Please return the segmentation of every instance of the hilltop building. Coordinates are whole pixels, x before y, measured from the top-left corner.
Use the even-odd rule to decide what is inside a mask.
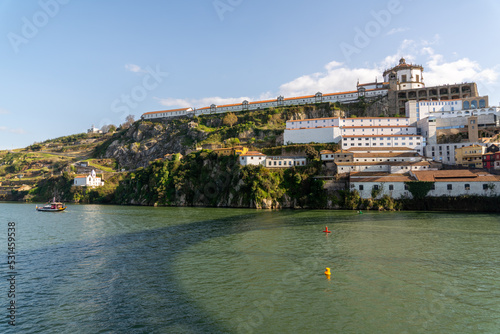
[[[87,133],[102,134],[103,132],[103,131],[95,127],[93,123],[91,127],[91,128],[87,130]]]
[[[197,116],[201,115],[264,109],[274,107],[294,106],[319,103],[336,102],[347,104],[357,102],[361,99],[371,99],[388,97],[389,114],[404,114],[406,101],[417,101],[448,100],[474,98],[478,97],[476,83],[466,83],[429,87],[425,87],[423,76],[424,69],[421,65],[409,64],[401,57],[399,64],[383,72],[384,82],[357,83],[356,90],[343,92],[329,93],[318,92],[313,95],[290,97],[279,96],[275,99],[253,102],[246,100],[241,103],[224,105],[213,105],[197,108],[186,108],[148,112],[143,114],[141,118],[146,120],[188,116]]]

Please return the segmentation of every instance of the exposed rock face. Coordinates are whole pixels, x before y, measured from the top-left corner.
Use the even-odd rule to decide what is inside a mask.
[[[184,155],[186,151],[192,148],[193,143],[201,141],[206,137],[205,133],[196,130],[197,123],[192,121],[187,123],[173,125],[171,121],[163,123],[159,123],[139,122],[130,127],[125,134],[115,140],[109,145],[104,154],[104,158],[112,158],[116,159],[120,166],[126,169],[134,169],[148,166],[149,162],[154,160],[163,158],[167,154],[180,153]]]

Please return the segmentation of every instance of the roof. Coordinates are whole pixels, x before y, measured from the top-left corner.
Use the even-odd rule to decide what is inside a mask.
[[[337,162],[336,164],[340,166],[429,166],[430,164],[429,162],[425,161],[411,162],[413,161],[374,161],[368,161],[366,162]]]
[[[289,122],[297,122],[319,120],[333,120],[339,118],[337,117],[329,117],[327,118],[318,118],[308,119],[292,120],[286,121]]]
[[[381,153],[351,153],[354,155],[354,159],[355,158],[381,157],[379,158],[387,157],[422,157],[416,152],[406,152],[400,153],[402,152],[392,153],[383,152]]]
[[[358,86],[362,86],[375,85],[373,84],[378,85],[387,85],[390,83],[388,82],[371,82],[373,83],[368,83],[358,84]]]
[[[411,176],[407,175],[400,174],[380,173],[356,172],[352,172],[350,175],[351,182],[404,182],[415,181]]]
[[[335,126],[317,126],[313,127],[309,127],[291,128],[287,128],[285,129],[291,131],[298,130],[310,130],[319,129],[332,128],[332,129],[337,127]]]
[[[181,111],[186,111],[192,108],[182,108],[178,109],[168,110],[159,111],[149,112],[142,114],[145,115],[154,114],[163,113],[167,113]]]
[[[322,150],[321,149],[320,154],[333,154],[336,152],[329,150]]]
[[[265,100],[261,101],[249,102],[249,104],[256,104],[265,103],[276,102],[277,100],[275,99],[273,100]]]
[[[330,96],[337,95],[341,95],[357,93],[359,92],[356,89],[355,91],[351,91],[341,92],[333,93],[323,94],[323,96]],[[367,90],[370,91],[372,90]]]
[[[500,176],[486,173],[476,173],[469,170],[438,170],[432,171],[414,171],[412,172],[416,179],[420,181],[441,182],[458,182],[462,181],[467,182],[500,182]]]
[[[240,157],[243,156],[266,156],[266,155],[260,152],[256,151],[249,151],[245,153],[240,155]]]
[[[324,118],[316,118],[308,119],[290,120],[286,122],[298,122],[307,121],[326,120],[332,120],[336,119],[345,120],[353,120],[376,119],[409,119],[406,117],[365,117],[347,118],[331,117],[328,117]],[[403,125],[399,127],[409,127]],[[384,127],[392,127],[390,126],[381,126]],[[347,126],[342,126],[345,127]],[[396,127],[398,126],[393,126]]]
[[[462,99],[453,99],[443,100],[437,99],[439,100],[421,100],[417,101],[413,100],[416,102],[441,102],[458,101],[462,101]]]

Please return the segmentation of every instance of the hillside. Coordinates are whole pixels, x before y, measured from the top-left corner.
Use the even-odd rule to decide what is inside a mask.
[[[323,208],[339,205],[351,198],[335,196],[324,189],[324,181],[315,176],[328,174],[319,161],[319,151],[323,149],[337,150],[336,144],[297,145],[283,146],[282,134],[287,120],[344,116],[344,109],[359,115],[378,110],[383,101],[361,102],[346,107],[339,104],[320,104],[279,108],[224,114],[215,114],[189,118],[162,119],[154,122],[139,120],[127,128],[119,128],[115,133],[101,134],[80,134],[48,140],[14,152],[0,152],[0,177],[3,183],[0,195],[5,200],[44,201],[54,196],[66,202],[153,205],[286,208],[310,207]],[[235,157],[223,157],[202,148],[230,147],[241,143],[252,150],[259,150],[272,155],[288,154],[307,155],[311,163],[307,166],[275,170],[252,166],[242,167],[236,161]],[[94,189],[72,187],[72,182],[82,162],[88,163],[88,168],[97,170],[105,181],[105,186]],[[179,154],[170,161],[172,154]]]
[[[168,154],[180,153],[185,155],[203,147],[211,148],[224,147],[229,147],[236,144],[243,144],[253,149],[259,150],[265,148],[279,146],[283,144],[282,134],[287,120],[339,116],[342,112],[338,106],[327,104],[317,104],[308,106],[281,108],[273,108],[262,110],[241,112],[234,114],[216,114],[190,118],[163,119],[154,122],[148,121],[139,121],[132,125],[129,129],[120,131],[96,148],[94,157],[115,159],[119,165],[127,170],[131,170],[141,167],[147,167],[151,161],[162,159]],[[232,115],[234,119],[229,122],[228,115]]]
[[[114,161],[109,160],[105,162],[92,159],[91,157],[96,147],[101,144],[113,134],[91,134],[79,134],[51,139],[40,143],[36,143],[26,148],[7,151],[0,151],[0,199],[7,200],[29,200],[31,196],[25,197],[27,192],[36,187],[42,182],[49,179],[61,176],[63,173],[74,174],[75,170],[74,163],[78,161],[86,161],[97,170],[113,171],[115,165]]]

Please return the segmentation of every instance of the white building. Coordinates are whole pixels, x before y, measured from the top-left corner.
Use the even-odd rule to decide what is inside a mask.
[[[454,143],[440,144],[426,145],[424,152],[424,156],[438,162],[449,165],[455,165],[456,162],[455,157],[455,149],[465,147],[477,145],[488,147],[493,143],[471,142],[464,142],[462,143]],[[497,145],[499,143],[494,143]]]
[[[102,134],[103,132],[103,131],[95,127],[93,123],[91,128],[87,130],[87,133],[93,133]]]
[[[380,198],[385,195],[387,195],[393,198],[409,197],[411,196],[405,183],[413,181],[414,179],[408,175],[384,173],[375,173],[358,172],[354,173],[351,173],[349,177],[350,181],[350,191],[356,190],[359,193],[361,198],[371,198],[373,190],[378,192],[376,198]]]
[[[320,150],[320,155],[321,161],[329,162],[333,162],[335,159],[335,152],[330,150],[322,150],[321,152]]]
[[[284,156],[269,156],[266,158],[266,162],[265,166],[268,168],[287,168],[295,166],[305,166],[307,162],[307,158],[306,157]]]
[[[295,129],[285,129],[283,137],[283,140],[286,145],[291,144],[298,143],[302,144],[313,143],[337,143],[341,140],[340,131],[338,127],[333,127],[330,126],[326,127],[309,128]]]
[[[337,173],[341,174],[357,172],[361,172],[380,173],[380,172],[394,174],[402,174],[411,171],[429,170],[431,167],[430,163],[426,161],[402,161],[398,162],[390,161],[361,161],[357,162],[336,162],[337,169]]]
[[[267,156],[260,152],[254,151],[249,151],[239,156],[239,160],[240,164],[244,166],[249,165],[265,165],[266,160]]]
[[[404,58],[401,58],[398,65],[383,72],[384,82],[389,82],[392,80],[396,80],[397,83],[396,90],[402,90],[424,88],[425,86],[423,80],[423,68],[421,65],[407,64]]]
[[[319,92],[314,95],[287,98],[280,96],[276,99],[250,102],[246,100],[239,104],[217,105],[213,104],[209,107],[195,108],[186,108],[143,113],[141,119],[157,119],[182,116],[212,114],[264,109],[273,107],[294,106],[328,102],[332,103],[336,102],[349,103],[356,102],[361,97],[366,97],[370,98],[388,95],[388,89],[378,85],[377,88],[368,89],[360,85],[357,91],[352,91],[324,94]]]
[[[425,181],[434,182],[435,184],[434,188],[428,192],[428,196],[436,197],[437,196],[455,196],[468,195],[491,196],[496,196],[500,194],[500,175],[493,175],[486,172],[473,172],[469,170],[437,170],[435,171],[416,171],[409,173],[418,181]]]
[[[342,149],[346,150],[355,147],[406,147],[417,152],[422,155],[425,144],[425,138],[417,134],[417,126],[411,126],[409,118],[402,117],[398,118],[394,117],[364,117],[362,118],[327,118],[296,120],[286,122],[286,128],[284,132],[284,144],[299,143],[301,144],[314,142],[317,143],[337,143],[341,142]]]
[[[405,182],[426,181],[434,183],[432,188],[426,195],[430,197],[449,196],[475,195],[484,196],[496,196],[500,195],[500,176],[489,174],[485,172],[479,173],[475,173],[468,170],[431,170],[429,171],[412,171],[405,175],[397,175],[386,173],[351,173],[350,178],[350,189],[358,191],[362,198],[371,198],[374,188],[377,193],[377,198],[387,195],[393,198],[398,198],[405,197],[412,198],[412,194]]]
[[[438,119],[451,119],[460,118],[463,120],[461,125],[466,125],[466,118],[473,116],[479,116],[494,115],[498,118],[500,115],[500,107],[487,107],[488,96],[483,97],[449,100],[430,100],[432,101],[422,100],[418,101],[412,100],[405,102],[405,114],[410,120],[410,124],[413,124],[418,121],[430,117],[434,117]],[[438,129],[443,126],[438,125]],[[469,107],[473,104],[474,108]]]
[[[151,112],[144,113],[141,117],[141,118],[146,120],[153,119],[164,118],[173,117],[186,116],[190,114],[193,110],[192,108],[183,108],[179,109],[167,110]]]
[[[342,141],[342,148],[345,149],[362,146],[369,147],[405,146],[423,152],[424,140],[421,135],[417,135],[417,128],[414,126],[410,126],[409,119],[404,117],[400,118],[382,117],[375,118],[369,117],[362,118],[328,118],[310,119],[287,121],[284,133],[284,143],[309,143],[313,142],[322,143],[337,143]]]
[[[75,177],[73,186],[77,186],[96,187],[103,186],[105,182],[101,181],[101,178],[96,176],[95,170],[92,170],[92,171],[89,175],[85,176]]]

